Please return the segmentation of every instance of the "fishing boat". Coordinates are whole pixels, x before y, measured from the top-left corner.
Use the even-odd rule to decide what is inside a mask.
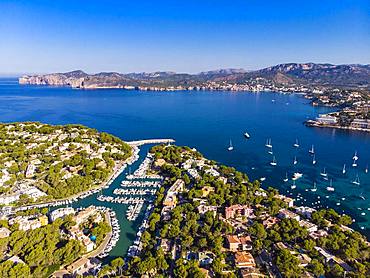
[[[298,139],[296,139],[296,142],[292,145],[297,148],[300,146],[298,142]]]
[[[353,182],[352,180],[352,183],[359,186],[360,184],[360,180],[358,175],[357,173],[356,178]]]
[[[312,145],[310,150],[309,151],[310,154],[314,154],[315,153],[314,149],[314,145]]]
[[[346,172],[346,164],[343,165],[342,173],[345,174]]]
[[[271,148],[272,148],[272,141],[270,137],[268,140],[267,138],[267,141],[265,145],[266,147]]]
[[[295,189],[296,188],[295,181],[296,180],[293,180],[293,184],[291,185],[291,189]]]
[[[250,136],[248,132],[246,132],[245,131],[244,136],[247,140],[248,138],[249,140]]]
[[[290,179],[288,179],[288,175],[286,171],[286,175],[284,179],[282,180],[285,182],[286,182]]]
[[[353,157],[353,160],[356,161],[359,159],[358,154],[357,156],[357,151],[355,151],[355,153]]]
[[[234,149],[234,147],[233,147],[231,139],[230,138],[229,148],[228,146],[228,151],[233,151]]]
[[[324,166],[323,172],[320,173],[321,176],[325,177],[329,176],[328,175],[326,171],[326,169]]]
[[[332,178],[330,181],[330,185],[326,187],[327,191],[328,191],[332,192],[336,190],[335,189],[332,184]]]
[[[313,157],[312,164],[315,165],[316,163],[315,154]]]
[[[298,162],[296,156],[295,157],[293,163],[295,166]]]
[[[357,163],[355,159],[353,159],[353,164],[352,165],[353,167],[357,167]]]
[[[270,163],[271,166],[276,166],[277,164],[275,157],[274,155],[273,158],[273,159]]]
[[[314,188],[311,188],[312,193],[313,192],[316,192],[317,191],[316,182],[314,182],[313,187]]]

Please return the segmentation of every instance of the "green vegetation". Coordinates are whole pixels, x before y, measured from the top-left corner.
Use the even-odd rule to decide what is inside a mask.
[[[0,157],[1,177],[7,176],[3,185],[0,181],[0,193],[5,194],[9,193],[20,194],[17,205],[22,205],[36,201],[40,202],[68,197],[90,189],[106,181],[113,170],[116,163],[123,161],[131,156],[131,148],[118,138],[106,133],[99,133],[95,130],[78,125],[52,126],[44,124],[26,123],[0,124]],[[27,195],[19,193],[18,187],[21,183],[25,183],[29,186],[34,186],[48,195],[40,196],[38,200],[34,200]]]
[[[77,240],[68,240],[59,232],[67,222],[58,219],[53,223],[34,230],[22,231],[14,231],[8,238],[0,239],[0,250],[10,250],[8,256],[17,256],[25,262],[16,264],[9,261],[0,262],[0,277],[47,277],[62,265],[69,264],[79,258],[83,251],[83,247]]]

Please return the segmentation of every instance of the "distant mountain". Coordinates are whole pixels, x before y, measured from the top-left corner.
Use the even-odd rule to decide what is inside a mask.
[[[311,83],[323,85],[340,86],[353,86],[370,85],[370,65],[360,65],[356,64],[350,65],[342,65],[322,64],[306,63],[302,64],[292,63],[287,64],[281,64],[256,71],[255,74],[262,76],[274,76],[279,73],[305,83]]]
[[[123,74],[114,72],[104,72],[90,75],[80,70],[64,73],[59,73],[42,75],[24,76],[19,79],[19,83],[24,84],[54,85],[61,86],[70,86],[78,88],[105,88],[110,87],[114,88],[135,87],[156,87],[160,88],[179,87],[188,87],[195,86],[202,87],[210,84],[210,82],[224,84],[250,84],[257,80],[264,80],[272,84],[309,85],[314,85],[351,88],[355,87],[370,88],[370,65],[339,65],[307,63],[287,63],[249,72],[242,69],[224,69],[202,72],[198,74],[191,74],[170,72],[136,73]]]

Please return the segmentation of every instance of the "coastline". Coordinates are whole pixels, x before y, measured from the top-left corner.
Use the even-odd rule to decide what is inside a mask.
[[[360,128],[351,127],[334,125],[326,124],[321,124],[314,120],[307,120],[309,121],[305,121],[304,124],[309,127],[325,128],[340,129],[350,131],[357,131],[370,133],[370,129]]]

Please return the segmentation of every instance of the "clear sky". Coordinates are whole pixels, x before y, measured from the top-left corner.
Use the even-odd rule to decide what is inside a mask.
[[[361,63],[370,64],[370,0],[359,1],[323,0],[292,1],[288,0],[226,0],[171,0],[165,1],[85,0],[32,0],[16,1],[0,0],[0,73],[34,73],[59,72],[80,69],[90,73],[104,71],[133,72],[166,70],[164,71],[195,72],[220,68],[236,68],[255,69],[286,62]]]

